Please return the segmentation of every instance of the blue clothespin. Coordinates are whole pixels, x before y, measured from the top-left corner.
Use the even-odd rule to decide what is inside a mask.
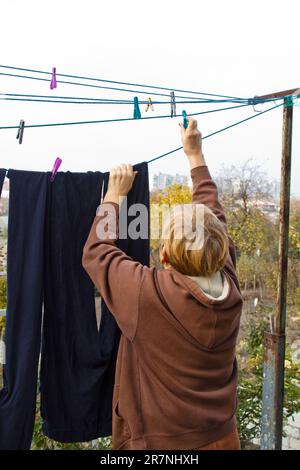
[[[134,119],[141,119],[141,114],[140,110],[139,105],[138,97],[134,97]]]
[[[62,159],[58,157],[55,161],[54,164],[52,171],[51,178],[50,176],[50,181],[53,182],[55,178],[59,168],[62,162]]]
[[[22,144],[24,131],[25,123],[25,121],[21,119],[19,125],[19,127],[18,132],[16,137],[19,141],[19,144]]]
[[[187,115],[186,111],[182,111],[183,121],[183,125],[186,130],[188,126],[188,122]]]

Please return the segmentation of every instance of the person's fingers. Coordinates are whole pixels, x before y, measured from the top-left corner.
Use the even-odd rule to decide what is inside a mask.
[[[114,168],[111,168],[110,173],[110,177],[114,177],[116,172],[116,167],[112,167]]]
[[[128,163],[127,165],[126,163],[126,171],[128,175],[132,175],[133,171],[132,165]]]
[[[184,139],[186,133],[186,129],[184,127],[182,123],[179,123],[180,128],[181,138]]]
[[[189,123],[189,128],[194,129],[198,128],[197,127],[197,120],[191,117],[187,117],[187,119]]]
[[[120,166],[116,166],[116,170],[115,173],[116,175],[120,175],[122,170],[121,171],[121,166],[119,165]]]

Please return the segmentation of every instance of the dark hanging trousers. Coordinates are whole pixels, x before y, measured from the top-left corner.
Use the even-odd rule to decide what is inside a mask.
[[[92,172],[82,173],[58,173],[54,182],[50,184],[50,173],[9,170],[10,188],[8,246],[8,298],[5,342],[6,346],[6,363],[4,367],[4,386],[0,393],[0,449],[30,449],[34,423],[38,377],[41,397],[41,411],[44,433],[49,437],[62,442],[80,442],[111,435],[112,397],[116,359],[120,335],[120,331],[112,315],[102,302],[101,323],[98,331],[95,308],[95,288],[81,265],[82,251],[100,201],[101,190],[106,191],[109,173]],[[128,198],[128,204],[141,203],[147,207],[149,213],[148,163],[133,165],[138,174]],[[118,240],[118,246],[134,259],[144,264],[149,264],[149,239],[127,240]],[[41,353],[40,371],[38,375],[40,349]]]

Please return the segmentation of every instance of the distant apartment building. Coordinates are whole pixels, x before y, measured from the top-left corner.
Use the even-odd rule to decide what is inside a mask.
[[[153,179],[153,189],[156,190],[162,190],[166,187],[173,185],[175,183],[182,185],[187,185],[188,183],[188,178],[187,176],[178,174],[174,175],[167,174],[159,172],[158,174],[154,174]]]

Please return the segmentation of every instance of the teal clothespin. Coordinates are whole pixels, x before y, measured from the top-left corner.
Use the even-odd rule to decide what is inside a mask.
[[[141,119],[141,114],[140,110],[139,105],[138,97],[134,97],[134,119]]]
[[[294,103],[294,101],[293,96],[290,95],[288,96],[284,99],[284,108],[293,107]]]
[[[183,119],[183,125],[186,130],[188,126],[187,114],[186,111],[182,111]]]

